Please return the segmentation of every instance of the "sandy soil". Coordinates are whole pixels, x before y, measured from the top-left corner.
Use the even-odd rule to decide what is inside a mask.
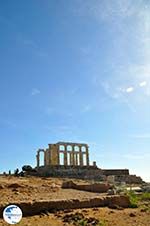
[[[78,212],[82,212],[85,217],[93,217],[100,220],[103,223],[102,226],[149,226],[150,224],[150,212],[143,212],[139,209],[132,209],[116,210],[112,210],[108,208],[98,208],[94,209],[90,209],[74,210],[73,213]],[[66,214],[61,212],[61,213],[54,214],[50,214],[47,216],[42,215],[30,217],[23,218],[19,224],[17,225],[24,226],[61,226],[74,225],[72,224],[64,223],[62,217]],[[1,218],[0,222],[0,226],[5,226],[7,225]]]
[[[70,199],[75,198],[79,199],[92,197],[99,196],[104,195],[102,194],[88,192],[71,189],[61,189],[62,181],[64,180],[60,179],[55,179],[37,178],[31,177],[27,178],[23,178],[7,177],[9,178],[0,177],[0,203],[14,202],[23,201],[33,201],[45,200],[66,199]]]
[[[37,200],[64,199],[79,198],[81,199],[87,197],[87,198],[96,196],[99,194],[69,189],[61,189],[62,179],[49,178],[49,179],[36,178],[32,177],[26,178],[2,177],[0,177],[0,203],[12,203],[16,201]],[[61,211],[53,214],[52,213],[42,214],[36,216],[30,217],[24,217],[18,225],[23,226],[60,226],[75,225],[72,223],[67,223],[63,222],[63,217],[68,214],[81,213],[87,218],[92,217],[99,220],[102,226],[150,226],[150,203],[142,203],[140,207],[135,209],[131,209],[127,208],[127,209],[118,210],[106,208],[95,208],[78,210],[74,210],[69,212],[65,211]],[[9,225],[3,221],[3,219],[0,219],[0,226],[4,226]]]

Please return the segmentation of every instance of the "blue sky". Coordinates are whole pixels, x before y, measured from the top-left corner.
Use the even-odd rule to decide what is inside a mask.
[[[94,159],[100,168],[130,168],[130,173],[140,175],[144,179],[150,181],[150,71],[150,2],[145,0],[107,0],[86,0],[79,0],[71,1],[55,0],[47,1],[33,0],[21,1],[17,0],[11,1],[0,1],[0,104],[0,172],[7,171],[26,164],[36,165],[35,157],[37,148],[46,148],[48,143],[54,143],[58,141],[66,141],[85,142],[89,144],[91,164]]]

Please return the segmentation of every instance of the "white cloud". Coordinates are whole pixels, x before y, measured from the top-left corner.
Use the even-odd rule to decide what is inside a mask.
[[[92,79],[92,82],[95,87],[100,90],[100,96],[102,88],[108,98],[109,97],[118,102],[123,103],[133,112],[138,112],[139,104],[144,104],[149,101],[150,91],[150,67],[149,63],[150,55],[150,46],[149,42],[150,32],[150,5],[146,2],[142,0],[137,0],[135,5],[132,0],[112,0],[108,1],[102,0],[94,0],[92,1],[88,0],[84,2],[82,0],[78,0],[78,11],[75,12],[82,16],[90,17],[96,21],[97,31],[101,30],[101,25],[102,25],[109,29],[109,34],[112,35],[110,42],[111,43],[110,52],[116,57],[113,57],[106,52],[106,60],[104,59],[106,66],[105,68],[100,68],[101,60],[93,58],[94,71]],[[92,44],[87,44],[88,50],[92,48]],[[101,51],[98,45],[97,50]],[[139,88],[143,86],[143,90]]]
[[[126,90],[127,93],[130,93],[134,91],[134,87],[128,87]]]
[[[119,99],[121,95],[121,89],[116,87],[114,84],[111,84],[111,81],[104,81],[106,82],[101,82],[100,84],[101,86],[104,90],[107,95],[114,99]],[[97,79],[97,83],[98,85],[98,81]]]
[[[107,95],[113,99],[121,103],[124,103],[132,112],[136,112],[136,110],[133,103],[131,101],[128,97],[129,96],[125,93],[129,93],[134,91],[134,87],[123,88],[121,88],[125,86],[120,83],[118,83],[117,78],[117,77],[112,80],[106,81],[101,83],[101,85]],[[124,83],[124,80],[123,81]]]
[[[150,137],[150,133],[145,133],[143,134],[136,134],[130,135],[131,138],[135,138],[144,139],[149,139]]]
[[[40,90],[36,88],[33,88],[31,92],[31,95],[34,96],[40,94]]]
[[[143,87],[147,85],[147,82],[145,81],[141,82],[139,84],[140,87]]]

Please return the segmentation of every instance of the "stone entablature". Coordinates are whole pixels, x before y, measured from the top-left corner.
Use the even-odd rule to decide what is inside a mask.
[[[42,149],[39,149],[37,152],[36,159],[37,157],[37,168],[41,167],[40,166],[40,154],[43,153],[44,155],[44,166],[55,166],[59,165],[70,166],[89,166],[89,154],[88,145],[84,143],[80,143],[64,142],[59,142],[55,144],[49,144],[47,149],[46,150]]]

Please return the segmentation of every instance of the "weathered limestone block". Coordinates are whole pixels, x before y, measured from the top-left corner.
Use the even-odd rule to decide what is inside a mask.
[[[119,206],[125,208],[129,207],[130,203],[129,199],[127,196],[123,196],[115,195],[116,196],[111,196],[97,197],[86,199],[77,199],[65,200],[67,199],[60,200],[32,201],[23,202],[13,203],[13,204],[18,206],[22,209],[24,218],[26,216],[31,216],[39,214],[42,212],[47,211],[63,210],[68,209],[78,209],[83,208],[102,207],[106,206],[110,207]],[[3,215],[3,211],[6,206],[6,205],[10,205],[12,203],[9,203],[5,204],[0,204],[0,216],[2,219]]]
[[[107,192],[111,186],[108,184],[103,184],[105,183],[101,184],[100,183],[88,184],[77,184],[71,181],[66,181],[68,182],[65,182],[62,184],[62,188],[70,188],[80,190],[99,193]]]

